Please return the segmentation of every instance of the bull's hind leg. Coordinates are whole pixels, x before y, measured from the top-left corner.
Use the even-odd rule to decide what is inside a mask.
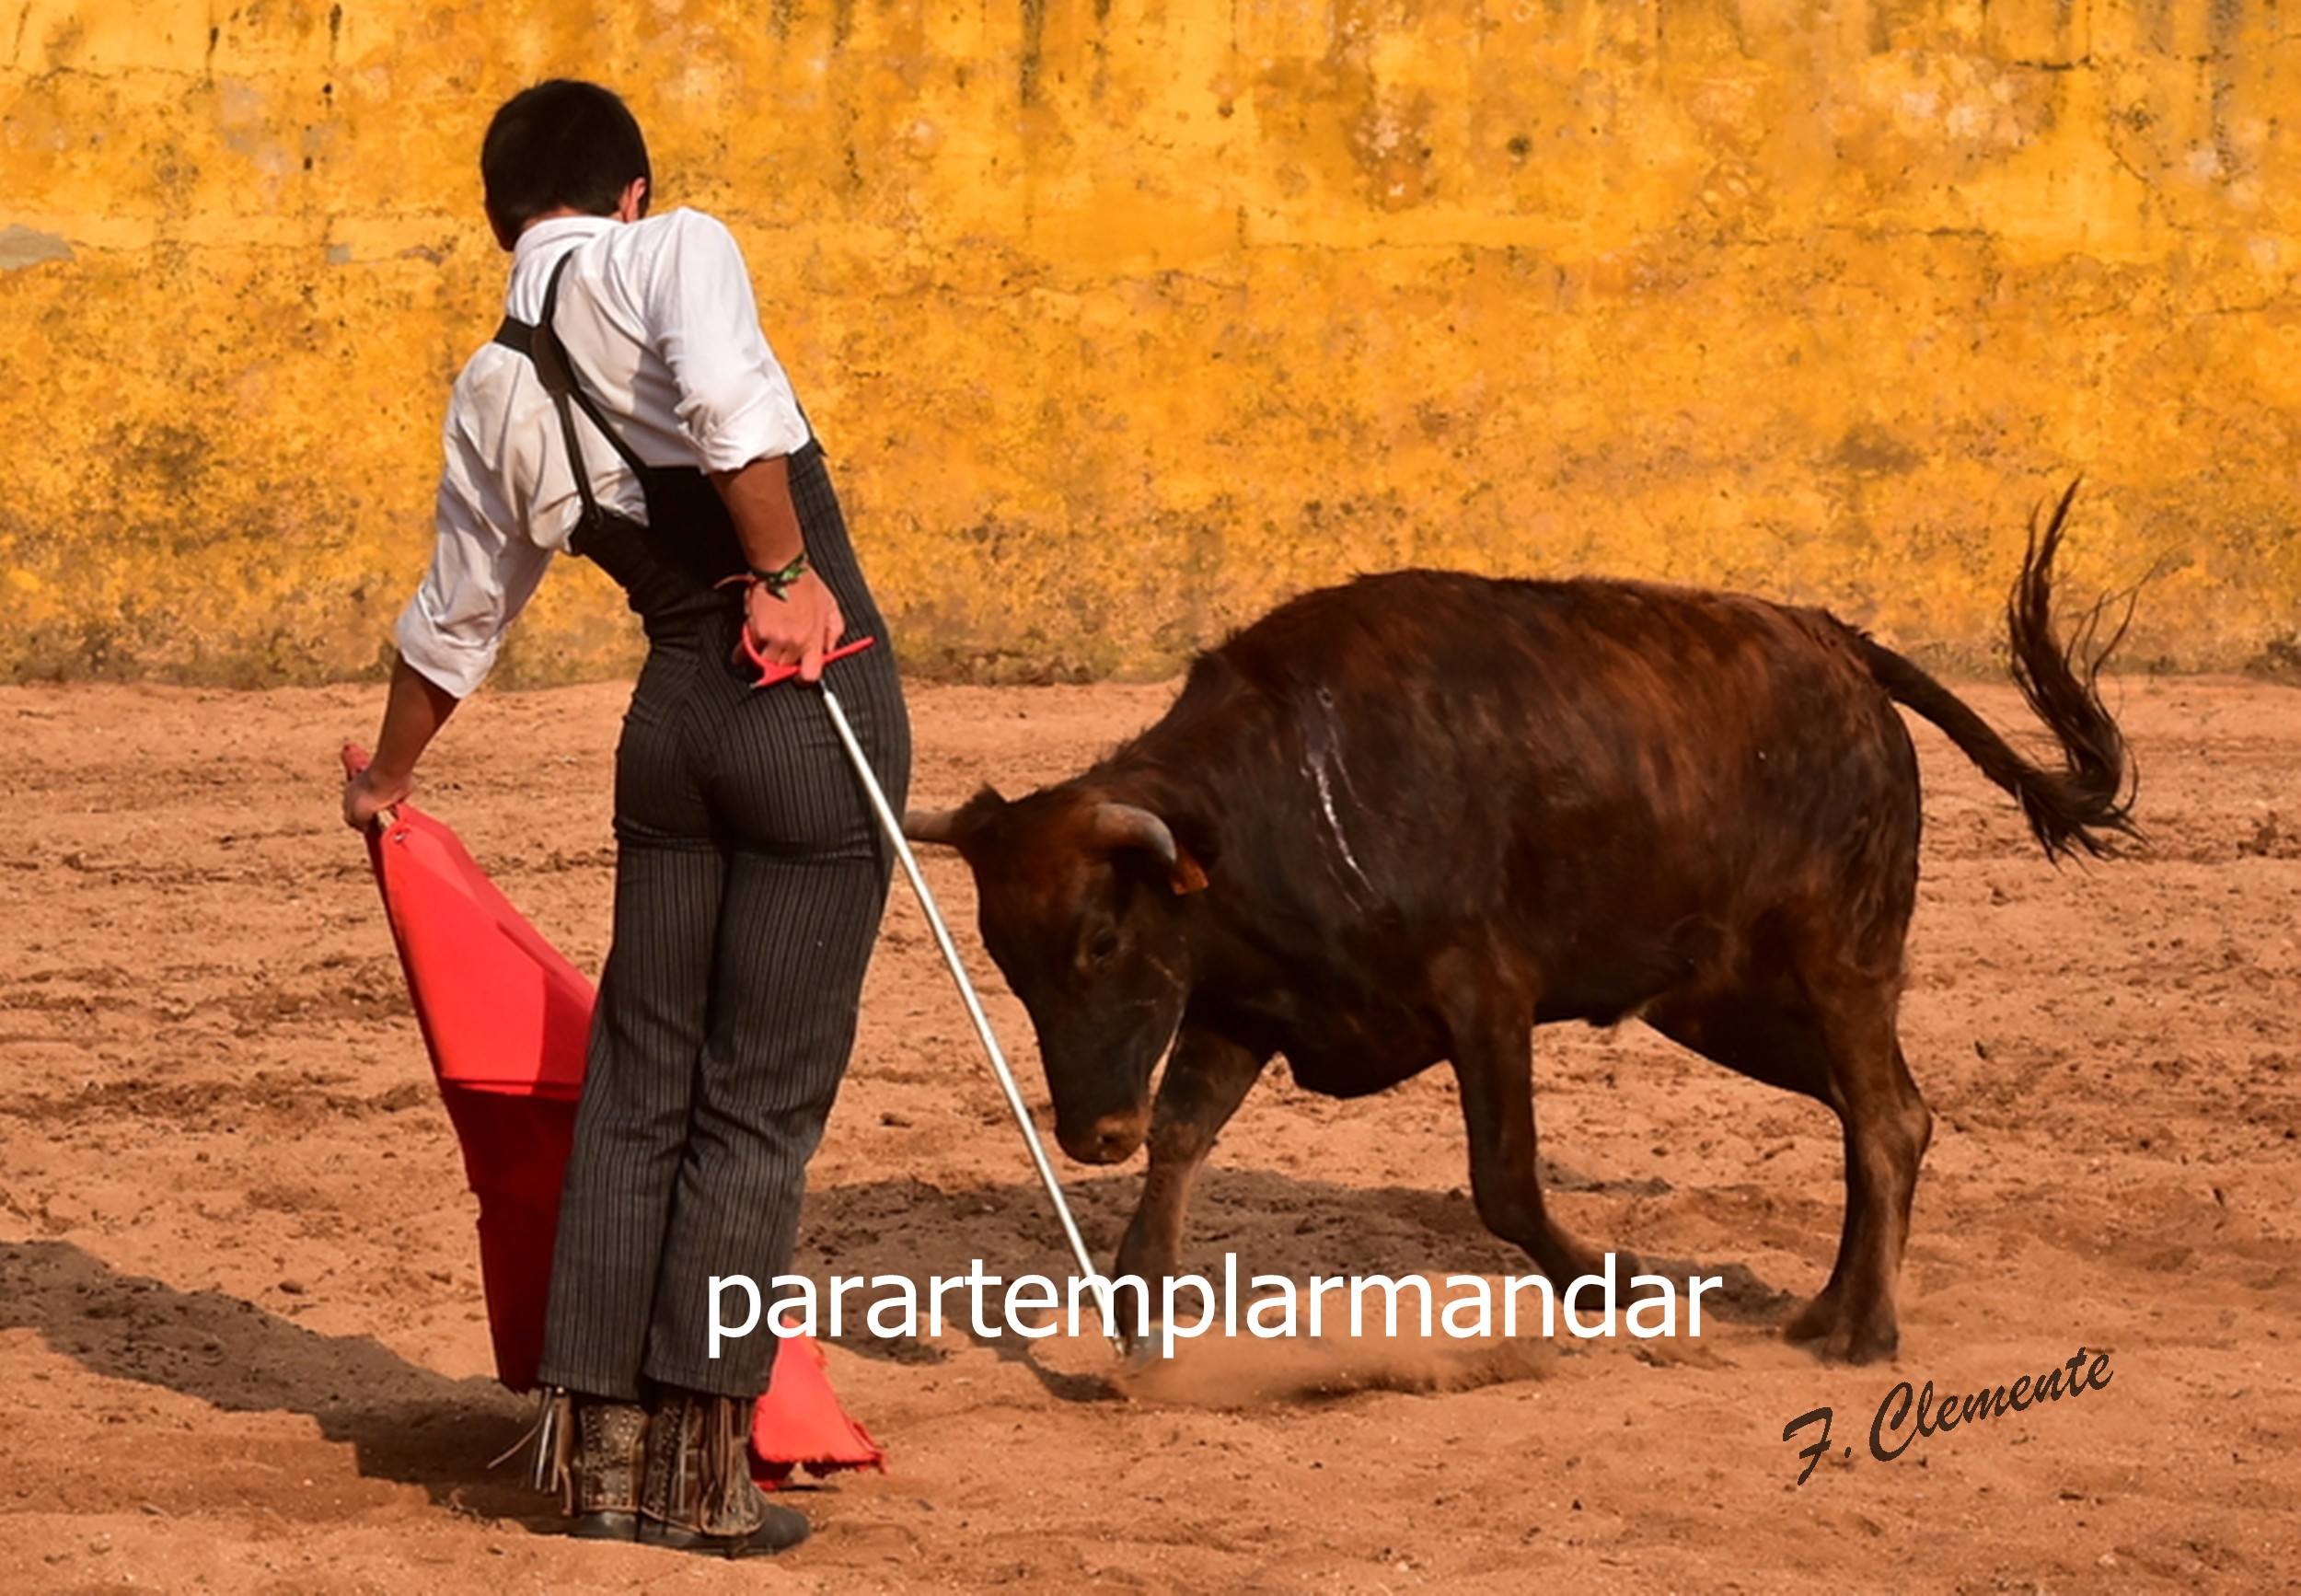
[[[1454,1067],[1468,1135],[1471,1180],[1476,1209],[1486,1227],[1497,1236],[1521,1247],[1562,1291],[1577,1276],[1598,1273],[1603,1260],[1564,1231],[1548,1216],[1540,1182],[1532,1079],[1533,1002],[1497,994],[1487,986],[1473,986],[1462,1001],[1463,1012],[1450,1018],[1454,1036]],[[1623,1259],[1616,1260],[1621,1273],[1635,1272]]]
[[[1836,1268],[1823,1292],[1790,1321],[1784,1332],[1793,1339],[1813,1340],[1824,1354],[1860,1363],[1892,1356],[1899,1345],[1895,1296],[1920,1165],[1930,1140],[1932,1116],[1908,1070],[1896,1034],[1891,990],[1874,989],[1852,994],[1825,1007],[1820,1021],[1829,1049],[1845,1152],[1847,1210]]]
[[[1659,1002],[1645,1016],[1658,1031],[1731,1070],[1823,1102],[1841,1119],[1845,1152],[1846,1208],[1834,1264],[1823,1289],[1788,1321],[1783,1333],[1791,1339],[1818,1342],[1823,1354],[1859,1362],[1891,1356],[1898,1342],[1894,1294],[1919,1165],[1929,1139],[1931,1116],[1906,1069],[1894,1030],[1892,986],[1874,979],[1851,977],[1809,989],[1780,979],[1697,1001],[1680,997]]]

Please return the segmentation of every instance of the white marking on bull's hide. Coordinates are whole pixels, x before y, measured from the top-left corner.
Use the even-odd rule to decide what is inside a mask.
[[[1352,851],[1334,804],[1325,764],[1321,760],[1312,764],[1312,772],[1318,790],[1321,805],[1343,859],[1360,882],[1370,889],[1372,885]]]
[[[1183,1010],[1178,1007],[1166,1038],[1154,1056],[1154,1064],[1162,1063],[1170,1058],[1183,1024]],[[1184,985],[1182,977],[1171,965],[1154,956],[1146,955],[1145,962],[1178,988]],[[1158,997],[1132,1000],[1124,1006],[1129,1010],[1155,1011],[1162,1001]]]
[[[1336,729],[1333,723],[1331,697],[1323,688],[1318,694],[1319,712],[1306,720],[1305,732],[1306,769],[1313,781],[1322,811],[1341,857],[1357,881],[1372,893],[1374,885],[1354,855],[1336,806],[1329,774],[1329,763],[1341,776],[1347,789],[1350,784],[1349,773],[1341,761]]]
[[[1183,1024],[1183,1013],[1178,1010],[1166,1039],[1155,1054],[1150,1076],[1151,1101],[1155,1103],[1156,1093],[1163,1084],[1163,1070],[1171,1064]],[[1148,1004],[1132,1006],[1152,1006]]]

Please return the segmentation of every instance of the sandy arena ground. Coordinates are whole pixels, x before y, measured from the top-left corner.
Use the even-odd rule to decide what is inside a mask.
[[[1824,1366],[1772,1334],[1782,1307],[1825,1275],[1841,1215],[1839,1139],[1824,1111],[1680,1054],[1639,1029],[1541,1033],[1539,1112],[1565,1221],[1584,1236],[1726,1274],[1732,1286],[1698,1342],[1207,1344],[1129,1390],[1095,1344],[847,1339],[828,1351],[839,1393],[889,1449],[892,1469],[804,1492],[818,1535],[789,1558],[741,1567],[555,1538],[549,1505],[488,1465],[524,1428],[527,1405],[491,1382],[467,1194],[358,842],[335,821],[337,742],[372,734],[378,692],[8,688],[0,700],[0,1589],[342,1591],[1015,1589],[1290,1590],[1757,1589],[1798,1577],[1818,1588],[2261,1589],[2301,1581],[2301,693],[2248,682],[2127,680],[2115,692],[2142,761],[2145,854],[2094,867],[2049,868],[2003,797],[1921,725],[1929,827],[1904,1038],[1937,1118],[1904,1279],[1899,1369]],[[1061,1246],[919,915],[898,885],[846,1092],[814,1173],[801,1264],[851,1273],[1064,1272]],[[1273,1070],[1219,1148],[1194,1209],[1193,1257],[1287,1275],[1520,1270],[1472,1213],[1454,1093],[1443,1071],[1356,1104],[1310,1098]],[[621,688],[482,696],[448,730],[422,793],[548,933],[595,970],[610,888],[607,776]],[[955,802],[987,777],[1013,792],[1068,773],[1161,711],[1169,688],[919,688],[919,801]],[[1867,1454],[1869,1417],[1900,1377],[1962,1392],[2060,1364],[2080,1347],[2112,1355],[2108,1389],[1917,1443],[1891,1464]],[[965,870],[942,859],[933,875],[1031,1094],[1044,1104],[1026,1023],[976,946]],[[1140,1167],[1065,1171],[1091,1244],[1106,1259],[1139,1188]],[[1786,1420],[1833,1405],[1833,1453],[1801,1488]],[[2022,725],[2010,691],[1971,695],[2000,725]]]

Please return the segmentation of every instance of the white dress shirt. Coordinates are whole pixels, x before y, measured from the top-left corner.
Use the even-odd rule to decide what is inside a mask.
[[[550,272],[562,256],[573,256],[559,290],[553,323],[588,391],[639,457],[650,465],[731,471],[757,459],[794,454],[810,437],[789,381],[761,332],[750,281],[737,244],[723,224],[699,211],[677,210],[627,225],[604,215],[555,218],[533,225],[516,241],[504,312],[528,324],[538,320]],[[412,667],[455,697],[467,697],[492,669],[503,631],[529,600],[555,552],[564,549],[582,510],[556,411],[526,356],[491,341],[474,353],[456,381],[446,415],[433,565],[397,623],[399,651]],[[574,422],[595,496],[603,507],[644,522],[646,506],[635,476],[579,409]]]

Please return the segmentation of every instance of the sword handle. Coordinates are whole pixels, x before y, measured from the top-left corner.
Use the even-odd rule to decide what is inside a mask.
[[[771,664],[760,653],[746,624],[740,630],[739,653],[759,671],[758,678],[751,684],[755,688],[769,687],[797,677],[800,667],[796,663]],[[866,636],[826,652],[821,657],[826,664],[858,653],[873,645],[875,638]]]

